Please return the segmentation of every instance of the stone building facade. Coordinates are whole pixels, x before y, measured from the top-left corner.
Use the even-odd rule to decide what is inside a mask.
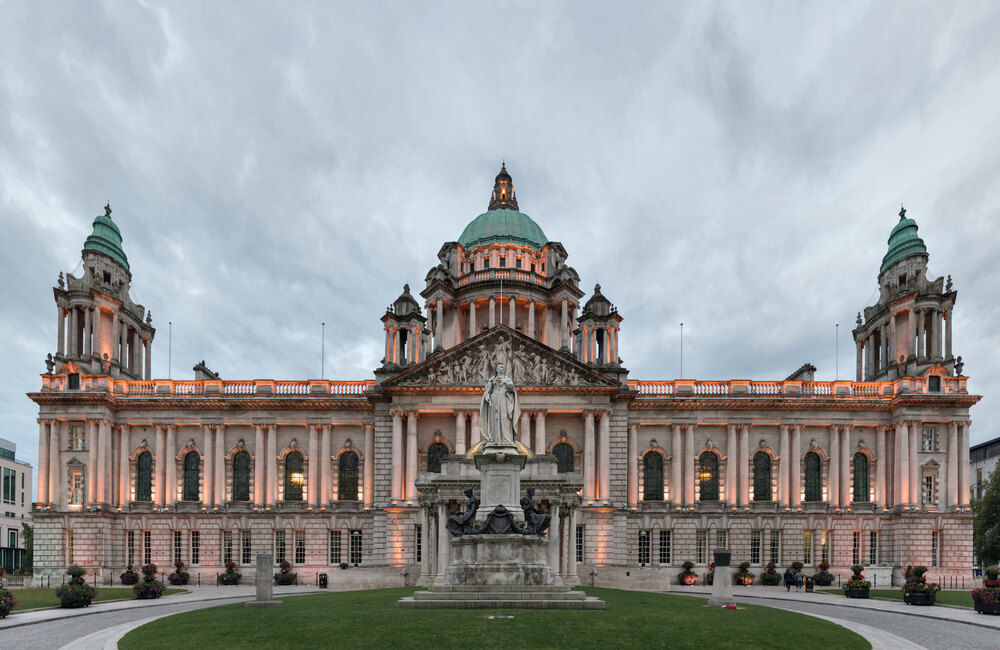
[[[926,277],[927,252],[913,221],[901,213],[879,274],[880,298],[858,318],[858,381],[816,382],[808,364],[784,381],[631,380],[617,349],[623,317],[597,286],[587,300],[565,249],[518,208],[511,178],[504,168],[496,178],[488,209],[441,249],[418,300],[407,286],[382,317],[386,355],[371,379],[348,381],[223,380],[199,364],[195,381],[152,379],[147,368],[154,331],[149,313],[129,298],[130,275],[119,232],[106,209],[84,248],[84,272],[56,288],[60,336],[39,390],[28,395],[39,405],[39,491],[36,505],[36,574],[58,573],[75,561],[107,579],[129,564],[183,562],[210,580],[229,559],[251,572],[255,554],[266,551],[291,562],[303,580],[343,565],[330,579],[368,587],[431,580],[448,563],[443,518],[459,508],[462,489],[475,481],[467,454],[479,441],[479,404],[484,382],[500,360],[512,375],[522,398],[517,440],[533,452],[521,478],[553,516],[551,561],[566,581],[642,587],[672,584],[684,560],[707,568],[712,547],[727,546],[753,565],[829,562],[841,575],[860,562],[884,580],[907,565],[927,564],[933,576],[966,574],[972,563],[968,472],[969,408],[977,402],[951,353],[953,286]],[[443,463],[461,481],[437,481]]]
[[[25,568],[26,542],[22,524],[32,525],[31,513],[33,505],[31,500],[32,482],[32,466],[18,459],[16,453],[16,444],[0,437],[0,505],[3,517],[0,521],[0,565],[7,573]]]

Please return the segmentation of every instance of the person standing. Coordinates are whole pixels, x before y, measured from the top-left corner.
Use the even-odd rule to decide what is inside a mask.
[[[795,575],[795,584],[797,592],[801,591],[804,581],[805,575],[800,568]]]

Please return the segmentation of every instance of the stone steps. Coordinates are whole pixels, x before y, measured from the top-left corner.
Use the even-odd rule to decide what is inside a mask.
[[[497,600],[524,601],[553,600],[572,601],[585,600],[586,594],[580,591],[566,591],[562,593],[554,592],[499,592],[488,591],[440,593],[436,590],[433,591],[422,591],[414,592],[413,600],[431,600],[457,602],[468,600]]]
[[[605,602],[594,597],[587,597],[581,592],[571,592],[582,594],[583,598],[568,599],[552,598],[533,600],[515,598],[516,594],[500,595],[486,592],[477,594],[465,594],[463,599],[439,598],[426,598],[405,597],[396,602],[396,607],[410,609],[554,609],[577,610],[604,610],[606,606]]]

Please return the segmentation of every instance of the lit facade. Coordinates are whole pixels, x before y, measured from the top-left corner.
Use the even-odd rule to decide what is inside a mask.
[[[565,249],[519,209],[510,176],[504,168],[496,179],[488,210],[469,223],[457,241],[444,243],[417,299],[407,286],[382,317],[386,354],[371,380],[223,381],[200,364],[194,381],[152,379],[148,362],[154,331],[149,313],[129,298],[130,275],[118,230],[108,214],[100,216],[84,250],[84,275],[56,288],[59,328],[56,352],[33,399],[39,406],[39,482],[35,574],[59,573],[72,561],[107,577],[129,564],[186,562],[192,572],[213,576],[228,559],[251,570],[256,553],[270,552],[293,563],[303,580],[344,563],[359,567],[330,577],[361,586],[387,586],[431,580],[447,563],[448,545],[442,519],[460,506],[462,489],[475,480],[465,455],[480,439],[478,412],[482,388],[496,361],[505,361],[522,397],[518,440],[533,452],[521,480],[553,515],[551,563],[567,581],[648,588],[674,582],[681,563],[690,559],[704,569],[714,547],[725,546],[754,565],[828,562],[842,574],[856,562],[885,579],[907,565],[932,565],[932,575],[962,575],[973,565],[968,472],[969,408],[977,401],[951,352],[952,309],[957,295],[949,282],[926,279],[927,252],[913,222],[901,214],[879,274],[880,299],[858,316],[858,381],[815,382],[808,364],[784,381],[630,380],[617,348],[623,318],[598,286],[587,300]],[[544,457],[555,458],[562,477],[546,474]]]

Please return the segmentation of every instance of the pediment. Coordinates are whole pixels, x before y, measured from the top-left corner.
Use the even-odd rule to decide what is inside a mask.
[[[586,365],[508,327],[500,325],[420,363],[383,382],[383,387],[410,386],[482,386],[493,373],[496,362],[503,361],[516,386],[588,387],[618,387],[615,379],[594,370]]]

